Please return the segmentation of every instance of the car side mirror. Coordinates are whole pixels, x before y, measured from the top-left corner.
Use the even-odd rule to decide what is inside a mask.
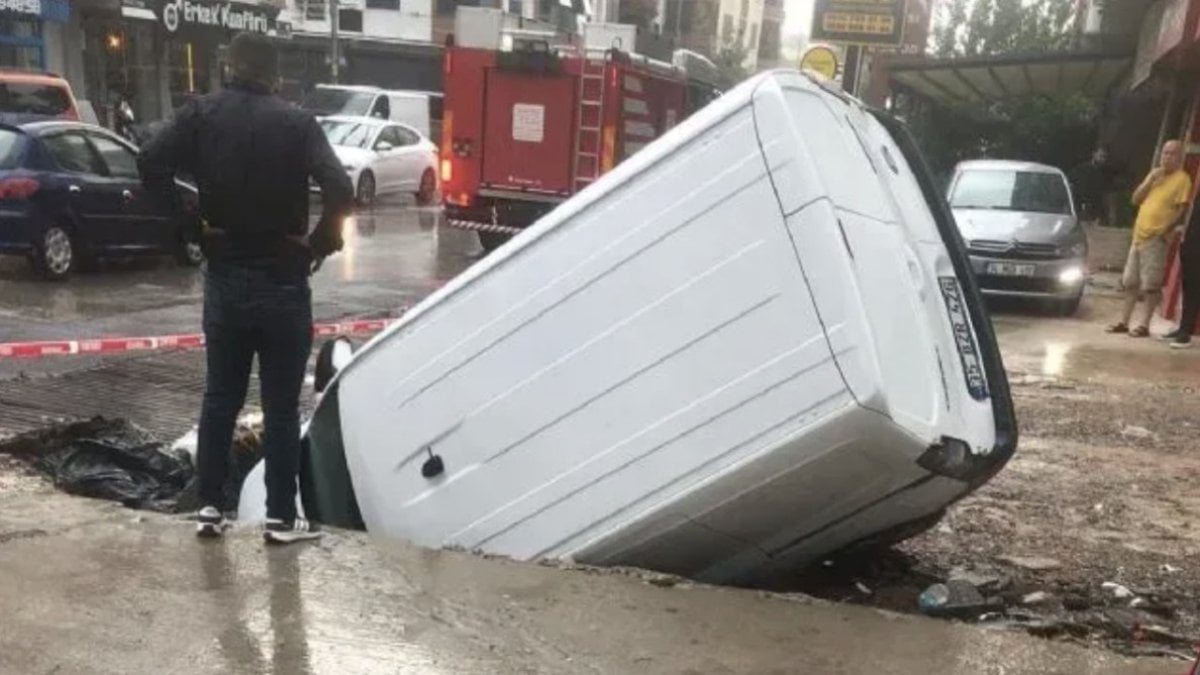
[[[394,149],[394,146],[390,143],[386,141],[381,141],[376,144],[375,148],[376,152],[381,153],[390,151]]]

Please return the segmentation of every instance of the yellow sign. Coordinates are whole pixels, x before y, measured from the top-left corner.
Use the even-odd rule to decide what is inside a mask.
[[[822,46],[814,46],[805,52],[800,63],[801,70],[811,70],[830,80],[834,79],[837,73],[838,65],[836,54],[830,48]]]

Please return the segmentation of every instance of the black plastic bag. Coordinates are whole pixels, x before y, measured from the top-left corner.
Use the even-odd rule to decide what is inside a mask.
[[[112,420],[98,417],[87,421],[55,426],[16,437],[0,444],[0,451],[29,461],[35,470],[52,480],[57,488],[70,494],[119,502],[128,507],[168,512],[174,511],[176,498],[192,479],[194,471],[188,458],[172,456],[164,452],[165,446],[124,419]]]

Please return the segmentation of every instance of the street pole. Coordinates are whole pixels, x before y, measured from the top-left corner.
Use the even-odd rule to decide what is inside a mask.
[[[852,96],[856,95],[856,91],[858,84],[859,74],[861,69],[862,47],[858,45],[849,45],[846,49],[845,60],[843,70],[843,89]]]
[[[339,38],[339,25],[340,21],[339,12],[339,0],[329,0],[330,21],[331,33],[331,78],[333,84],[339,84],[340,68],[340,59],[341,61]]]

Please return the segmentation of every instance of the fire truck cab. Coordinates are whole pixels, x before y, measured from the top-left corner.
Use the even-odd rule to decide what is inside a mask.
[[[622,49],[622,33],[632,39],[632,26],[590,26],[583,41],[521,22],[507,26],[508,17],[495,10],[460,7],[444,56],[445,101],[440,171],[448,225],[477,231],[484,248],[490,251],[670,129],[689,113],[689,80],[683,66],[654,60]]]

